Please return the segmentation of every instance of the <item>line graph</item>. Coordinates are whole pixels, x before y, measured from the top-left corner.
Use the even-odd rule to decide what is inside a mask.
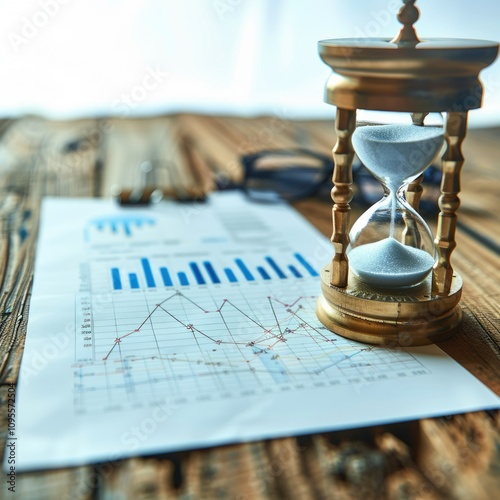
[[[73,367],[75,406],[81,411],[91,411],[92,407],[116,410],[133,405],[145,405],[168,395],[180,403],[196,400],[211,400],[221,398],[240,398],[246,395],[341,384],[364,384],[389,378],[415,376],[430,373],[410,353],[363,345],[333,335],[318,322],[314,312],[316,283],[312,280],[295,289],[274,288],[271,284],[259,283],[249,289],[235,289],[229,286],[209,292],[176,290],[165,296],[155,292],[131,296],[127,294],[113,297],[112,307],[93,310],[92,346],[80,347],[77,357],[88,361],[76,361]]]
[[[175,293],[156,305],[151,312],[141,323],[137,328],[116,338],[112,346],[103,358],[104,362],[108,359],[116,347],[121,344],[124,339],[134,334],[139,334],[141,330],[151,319],[154,314],[161,311],[188,330],[194,334],[198,334],[208,339],[217,345],[225,344],[253,346],[273,340],[271,348],[279,342],[284,342],[287,340],[286,335],[292,335],[300,329],[304,329],[309,328],[326,341],[331,341],[316,327],[306,322],[298,315],[298,311],[302,309],[302,305],[297,305],[297,310],[292,309],[303,300],[309,298],[315,300],[316,296],[306,297],[301,296],[294,300],[291,304],[287,304],[273,297],[268,296],[267,300],[274,316],[275,322],[272,326],[266,327],[259,323],[258,319],[254,319],[228,299],[224,299],[219,307],[213,310],[207,310],[202,307],[180,291],[176,291]],[[224,309],[233,308],[235,310],[261,330],[263,334],[268,336],[261,336],[253,340],[239,342],[234,340],[227,340],[217,339],[205,333],[194,325],[190,323],[185,323],[166,308],[168,304],[175,297],[184,300],[189,303],[194,307],[206,314],[218,314],[227,327],[227,323],[224,317]],[[294,330],[287,328],[283,331],[275,309],[274,303],[286,308],[287,313],[301,321]]]

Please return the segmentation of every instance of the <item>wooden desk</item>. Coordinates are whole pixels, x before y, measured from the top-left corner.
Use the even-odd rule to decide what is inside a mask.
[[[500,490],[500,412],[478,412],[469,414],[347,431],[234,445],[55,471],[20,474],[17,478],[16,495],[11,497],[3,480],[4,498],[43,499],[63,498],[136,499],[170,498],[301,499],[311,498],[472,499],[493,499]],[[6,430],[6,400],[9,384],[17,382],[26,329],[41,198],[45,195],[66,196],[108,196],[112,185],[131,186],[139,181],[138,165],[147,159],[162,163],[155,182],[175,187],[175,192],[185,192],[195,187],[203,192],[242,178],[238,160],[242,153],[270,148],[306,146],[328,154],[334,142],[333,122],[297,122],[282,116],[253,119],[177,116],[139,120],[89,120],[67,123],[51,123],[35,118],[0,123],[0,224],[1,228],[0,307],[0,396],[2,403],[0,426],[4,443]],[[497,201],[500,183],[497,165],[500,129],[472,130],[466,139],[458,242],[452,261],[464,278],[464,320],[458,336],[439,345],[494,391],[500,395],[499,266],[500,233]],[[326,235],[331,235],[330,204],[329,200],[303,200],[295,206]]]

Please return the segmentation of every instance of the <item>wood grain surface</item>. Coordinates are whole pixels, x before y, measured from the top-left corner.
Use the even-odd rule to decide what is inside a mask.
[[[494,499],[500,496],[500,414],[496,412],[480,412],[360,429],[263,441],[133,459],[61,470],[18,474],[15,495],[8,491],[5,480],[0,488],[0,498],[45,499],[285,499]],[[280,115],[250,118],[179,115],[155,118],[127,120],[109,119],[50,122],[37,117],[0,121],[0,433],[4,444],[7,425],[6,397],[9,385],[17,382],[26,331],[42,196],[109,197],[117,187],[127,189],[153,184],[163,189],[167,196],[180,196],[234,185],[242,181],[241,154],[263,150],[304,147],[329,155],[335,142],[333,121],[295,121]],[[499,129],[470,130],[464,146],[465,159],[456,249],[451,261],[464,279],[463,307],[464,319],[458,335],[438,345],[500,396],[499,265],[500,240],[498,206],[500,180],[497,162],[500,136]],[[331,200],[321,196],[295,203],[296,208],[325,235],[331,236]],[[141,163],[150,162],[154,167],[154,177],[141,175]],[[353,205],[352,220],[365,208]]]

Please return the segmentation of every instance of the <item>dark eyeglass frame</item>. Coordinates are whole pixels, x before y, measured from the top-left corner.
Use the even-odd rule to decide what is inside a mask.
[[[288,171],[293,175],[293,171],[297,171],[297,167],[280,167],[264,169],[256,168],[257,162],[262,159],[268,157],[299,158],[310,158],[318,161],[320,165],[318,172],[318,178],[314,183],[304,187],[300,192],[284,197],[289,201],[294,201],[298,199],[305,198],[316,194],[327,181],[331,182],[331,178],[333,171],[333,159],[315,151],[304,148],[265,150],[245,155],[241,157],[241,161],[244,172],[243,189],[248,192],[249,191],[248,184],[251,179],[266,179],[271,180],[274,174],[278,173],[282,174]]]
[[[289,171],[293,175],[295,168],[279,167],[259,170],[256,165],[260,159],[268,157],[281,157],[285,158],[308,157],[319,161],[321,165],[318,178],[314,184],[307,186],[301,191],[285,197],[286,201],[296,201],[316,194],[326,185],[331,186],[334,165],[333,158],[306,148],[293,148],[295,149],[271,150],[265,150],[241,156],[241,161],[244,171],[243,190],[249,194],[248,182],[252,179],[265,179],[272,180],[273,173]],[[375,196],[369,194],[370,188],[375,187],[379,188],[380,184],[362,164],[357,163],[353,165],[353,183],[358,188],[355,193],[353,201],[361,205],[370,206],[380,200],[382,194]],[[440,187],[442,174],[440,166],[431,165],[424,172],[423,182],[428,186]],[[422,198],[420,205],[420,212],[434,213],[438,204]],[[264,201],[273,201],[273,199],[268,199]]]

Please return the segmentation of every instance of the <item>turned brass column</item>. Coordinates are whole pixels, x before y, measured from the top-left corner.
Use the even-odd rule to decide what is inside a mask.
[[[435,242],[438,258],[433,270],[433,292],[439,295],[447,295],[450,291],[453,278],[453,268],[451,264],[451,254],[456,246],[455,237],[457,218],[456,212],[459,208],[460,202],[458,195],[460,191],[460,174],[464,161],[461,148],[467,129],[467,112],[450,112],[447,117],[445,138],[447,144],[447,148],[442,158],[442,169],[441,194],[439,198],[439,210],[437,232]]]
[[[334,169],[332,181],[334,185],[331,191],[331,196],[334,203],[332,211],[333,228],[332,241],[335,253],[331,265],[331,286],[346,287],[348,280],[348,263],[346,252],[349,241],[348,237],[350,216],[350,203],[353,197],[352,182],[352,164],[354,156],[354,152],[351,142],[351,137],[355,128],[356,114],[354,110],[338,109],[335,124],[337,142],[333,149]]]

